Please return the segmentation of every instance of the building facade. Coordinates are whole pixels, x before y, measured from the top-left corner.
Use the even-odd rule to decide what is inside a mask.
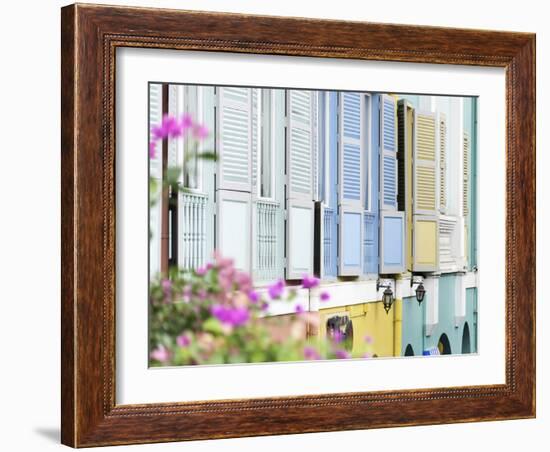
[[[313,273],[321,279],[321,289],[298,290],[298,300],[320,315],[320,330],[308,332],[323,338],[334,324],[351,335],[351,351],[354,356],[364,356],[366,337],[376,357],[477,352],[476,171],[477,135],[475,98],[399,95],[381,93],[150,84],[150,125],[159,123],[163,114],[179,115],[189,113],[212,132],[205,141],[168,139],[150,163],[150,176],[159,179],[170,166],[187,166],[179,181],[188,191],[164,197],[150,209],[150,273],[152,277],[170,265],[193,269],[206,263],[215,249],[234,260],[237,267],[252,274],[259,287],[281,278],[291,283]],[[290,308],[273,302],[268,315],[290,315]],[[389,311],[381,301],[385,289],[390,289],[395,300]],[[214,150],[217,162],[199,160],[194,153]],[[416,291],[421,284],[425,291],[424,301],[417,302]],[[330,293],[329,302],[319,301],[320,290]]]

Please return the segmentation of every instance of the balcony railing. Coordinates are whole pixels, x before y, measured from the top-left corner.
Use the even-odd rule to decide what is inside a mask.
[[[207,195],[192,193],[184,193],[182,196],[182,214],[181,218],[182,226],[182,249],[180,261],[180,267],[187,269],[198,268],[206,263],[206,225],[205,220],[206,204],[208,199]]]
[[[270,281],[280,277],[280,258],[277,243],[280,215],[279,203],[259,199],[256,203],[256,236],[257,240],[255,261],[255,279],[259,281]]]

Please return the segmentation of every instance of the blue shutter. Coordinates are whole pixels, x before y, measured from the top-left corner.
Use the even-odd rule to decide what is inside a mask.
[[[362,245],[364,225],[362,215],[364,207],[364,158],[365,150],[364,115],[364,94],[344,92],[340,94],[340,127],[339,160],[340,178],[339,185],[340,189],[339,210],[340,229],[339,240],[339,262],[338,273],[341,277],[362,274],[363,264],[363,249]]]
[[[405,268],[405,237],[405,223],[404,212],[397,212],[397,181],[398,177],[397,160],[397,120],[396,101],[394,97],[387,95],[381,95],[380,114],[381,145],[380,150],[380,262],[379,271],[383,274],[391,274],[403,272]]]
[[[396,136],[397,132],[396,127],[396,106],[395,99],[387,95],[382,95],[381,114],[381,163],[381,209],[386,210],[397,210],[397,147]]]
[[[363,260],[363,274],[378,274],[379,254],[378,225],[379,217],[378,195],[379,187],[379,172],[378,174],[380,137],[378,133],[380,122],[379,111],[380,95],[374,94],[370,96],[369,111],[369,119],[371,129],[370,146],[367,153],[370,157],[369,165],[366,169],[366,179],[365,183],[366,191],[366,196],[364,217]],[[367,129],[368,124],[364,125]]]

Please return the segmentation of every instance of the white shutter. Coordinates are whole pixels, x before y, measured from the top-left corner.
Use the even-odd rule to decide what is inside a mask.
[[[440,209],[441,213],[445,213],[447,206],[447,167],[446,163],[447,157],[447,123],[446,116],[442,113],[440,113],[438,118],[439,136],[439,191]]]
[[[362,274],[363,259],[362,255],[363,249],[362,245],[363,225],[362,217],[364,202],[364,157],[365,153],[364,120],[364,95],[357,93],[346,93],[340,93],[340,109],[339,176],[339,218],[340,222],[339,247],[339,260],[338,275],[343,276],[357,275]]]
[[[217,250],[225,257],[233,259],[236,268],[249,272],[251,271],[251,198],[250,193],[223,190],[217,192],[217,216],[218,220],[217,235]]]
[[[251,172],[252,134],[252,90],[248,88],[239,88],[225,87],[219,89],[218,124],[217,137],[218,141],[219,171],[219,189],[244,191],[251,192]]]
[[[149,229],[150,233],[149,244],[149,266],[150,278],[154,278],[160,270],[160,253],[161,219],[161,200],[160,193],[161,189],[162,155],[162,144],[160,141],[156,143],[155,157],[149,159],[149,171],[150,177],[156,179],[158,187],[157,193],[152,193],[151,196],[156,196],[157,200],[154,206],[149,208]],[[149,140],[152,141],[152,129],[156,126],[160,125],[162,121],[163,101],[162,88],[162,84],[149,84],[149,125],[150,127]]]
[[[313,93],[309,91],[293,90],[287,90],[287,207],[286,279],[299,279],[305,274],[313,274],[313,238],[314,212],[312,174],[312,138],[313,130],[312,105]]]
[[[251,130],[252,138],[251,152],[252,168],[252,192],[254,197],[258,195],[259,191],[258,187],[260,183],[258,176],[259,167],[261,166],[259,159],[260,154],[259,151],[261,144],[261,90],[259,89],[252,89],[252,132]]]
[[[464,131],[463,136],[463,146],[462,179],[462,187],[463,209],[462,207],[463,216],[466,217],[469,215],[469,176],[470,154],[470,137],[468,133]]]

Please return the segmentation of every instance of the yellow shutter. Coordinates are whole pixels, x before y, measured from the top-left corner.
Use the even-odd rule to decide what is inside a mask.
[[[447,201],[446,194],[446,161],[447,139],[447,127],[446,118],[444,114],[439,114],[439,149],[440,153],[439,157],[440,169],[440,191],[439,189],[440,197],[440,210],[445,213],[446,210],[446,205]]]
[[[416,140],[415,167],[415,191],[414,195],[415,213],[426,213],[431,214],[435,213],[436,207],[436,156],[435,133],[436,129],[435,118],[433,114],[424,114],[418,113],[416,120]]]

